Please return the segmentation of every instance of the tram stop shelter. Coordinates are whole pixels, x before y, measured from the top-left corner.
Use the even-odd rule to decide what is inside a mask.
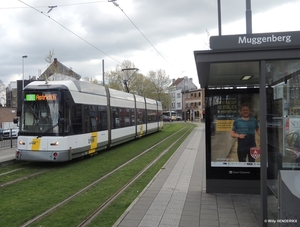
[[[246,194],[253,193],[261,195],[262,221],[267,219],[268,195],[272,193],[278,198],[279,208],[278,217],[294,219],[300,216],[300,111],[300,31],[291,32],[248,34],[221,36],[214,36],[210,38],[210,50],[200,51],[194,51],[195,62],[201,87],[205,89],[206,163],[206,193],[242,193]],[[260,129],[260,135],[255,133],[255,145],[250,148],[245,161],[238,158],[238,139],[231,136],[233,124],[236,119],[241,118],[240,108],[243,103],[250,105],[251,117],[257,121]]]

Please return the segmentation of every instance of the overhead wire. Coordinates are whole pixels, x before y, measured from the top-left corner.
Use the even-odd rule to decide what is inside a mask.
[[[41,11],[40,11],[34,7],[26,3],[21,0],[19,0],[20,2],[29,7],[45,16],[62,27],[86,43],[102,53],[113,60],[120,64],[121,64],[121,62],[111,56],[97,47],[91,43],[74,32],[62,24],[55,20],[53,18]]]
[[[124,11],[119,5],[120,4],[116,4],[115,1],[117,0],[112,0],[112,3],[122,11],[123,13],[134,26],[146,40],[154,49],[171,67],[173,67],[166,59],[157,49],[150,41],[137,26]]]
[[[97,1],[89,2],[79,3],[65,4],[61,5],[55,4],[59,7],[72,6],[80,5],[89,4],[101,3],[102,2],[104,3],[104,2],[106,3],[107,1],[106,0],[102,0],[102,1]],[[1,8],[0,6],[0,9],[15,9],[24,8],[28,8],[26,7],[7,7]],[[49,6],[35,6],[35,8],[46,8]]]

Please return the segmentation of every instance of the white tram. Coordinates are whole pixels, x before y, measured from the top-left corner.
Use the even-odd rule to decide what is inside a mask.
[[[162,115],[162,104],[158,101],[127,93],[115,90],[102,86],[80,81],[33,81],[24,88],[24,93],[22,105],[22,112],[19,124],[20,129],[18,140],[18,147],[16,153],[16,160],[55,162],[63,162],[87,155],[91,155],[99,151],[138,137],[161,130],[163,126]]]

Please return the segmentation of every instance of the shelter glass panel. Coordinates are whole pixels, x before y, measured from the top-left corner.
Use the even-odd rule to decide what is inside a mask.
[[[300,65],[300,60],[280,60],[276,61],[266,61],[268,91],[267,115],[268,149],[268,179],[276,179],[278,174],[278,170],[283,169],[291,169],[293,170],[300,169],[300,110]]]

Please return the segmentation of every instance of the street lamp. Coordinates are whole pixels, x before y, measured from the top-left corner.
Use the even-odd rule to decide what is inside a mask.
[[[27,58],[27,55],[23,55],[25,56],[22,56],[22,92],[24,89],[24,59]]]
[[[183,92],[184,98],[184,118],[186,122],[187,118],[186,120],[187,117],[186,112],[186,99],[185,95],[186,89],[185,90],[186,84],[186,78],[187,78],[185,75],[184,80],[184,94]]]

